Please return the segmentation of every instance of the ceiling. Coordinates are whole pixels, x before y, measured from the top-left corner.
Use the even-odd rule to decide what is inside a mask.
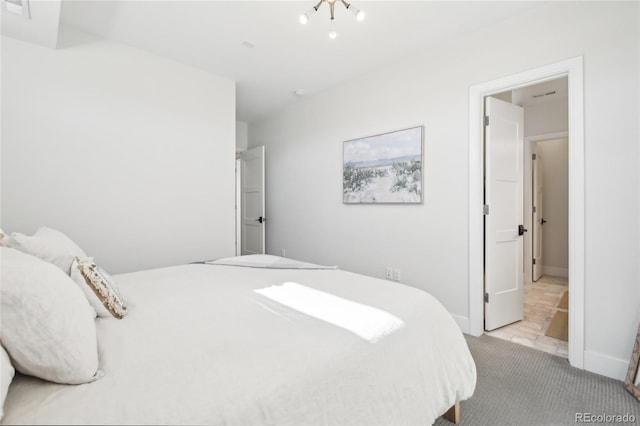
[[[309,97],[405,57],[418,53],[430,46],[495,23],[539,5],[539,1],[490,2],[478,1],[364,1],[354,0],[353,4],[366,12],[366,19],[361,23],[340,4],[336,4],[336,30],[339,36],[333,41],[328,36],[330,19],[327,5],[323,5],[306,26],[301,25],[297,18],[314,5],[314,1],[117,1],[63,1],[60,14],[61,25],[75,27],[98,36],[130,45],[210,72],[237,81],[237,120],[251,122],[299,101],[295,91],[302,88]],[[255,44],[254,49],[243,46],[245,41]]]
[[[565,77],[530,86],[525,87],[512,91],[512,103],[521,106],[531,106],[544,104],[550,102],[564,100],[568,103],[568,78],[566,77]]]

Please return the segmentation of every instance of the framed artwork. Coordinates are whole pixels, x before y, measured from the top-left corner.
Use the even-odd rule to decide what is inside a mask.
[[[628,372],[624,383],[625,387],[634,397],[640,401],[640,326],[636,335],[634,347],[629,365]]]
[[[423,160],[422,156],[424,125],[412,128],[352,140],[344,142],[343,153],[343,204],[374,204],[385,203],[408,204],[422,204],[423,172],[422,168]]]

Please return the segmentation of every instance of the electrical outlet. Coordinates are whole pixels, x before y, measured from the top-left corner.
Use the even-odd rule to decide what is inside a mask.
[[[393,280],[393,268],[389,267],[386,267],[386,273],[385,278],[389,280]]]
[[[401,273],[400,269],[396,268],[394,269],[393,270],[393,280],[399,282],[401,279]]]

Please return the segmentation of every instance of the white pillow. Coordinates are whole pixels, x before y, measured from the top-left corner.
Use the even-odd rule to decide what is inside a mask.
[[[102,377],[102,372],[98,370],[98,353],[95,320],[95,312],[82,292],[72,280],[58,268],[35,257],[10,248],[0,247],[1,272],[0,277],[2,284],[0,288],[1,307],[0,314],[2,326],[2,344],[12,358],[14,367],[22,373],[54,382],[66,384],[77,384],[89,382]]]
[[[69,275],[72,262],[75,257],[86,257],[86,253],[74,242],[62,232],[46,227],[40,227],[33,236],[28,236],[18,233],[13,233],[9,239],[8,246],[32,255],[57,266]]]
[[[83,258],[75,258],[71,267],[71,277],[75,283],[79,286],[99,317],[114,317],[120,319],[127,315],[127,308],[118,288],[112,278],[101,268],[97,266],[92,257],[87,257]]]
[[[4,347],[0,346],[0,419],[2,418],[4,413],[3,408],[4,404],[8,391],[9,386],[15,374],[15,370],[7,353]]]

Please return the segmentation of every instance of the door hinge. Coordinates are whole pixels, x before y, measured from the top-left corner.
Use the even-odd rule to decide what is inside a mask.
[[[489,295],[488,293],[484,293],[484,301],[485,303],[489,303]]]
[[[489,116],[484,116],[484,126],[489,126]]]
[[[533,206],[533,213],[536,213],[537,209],[536,206]]]
[[[534,258],[532,262],[534,266],[536,263],[536,259]]]
[[[537,154],[533,153],[535,154],[532,154],[532,159],[535,160],[537,159]]]
[[[483,205],[483,215],[489,215],[489,205],[485,205],[487,204]]]

